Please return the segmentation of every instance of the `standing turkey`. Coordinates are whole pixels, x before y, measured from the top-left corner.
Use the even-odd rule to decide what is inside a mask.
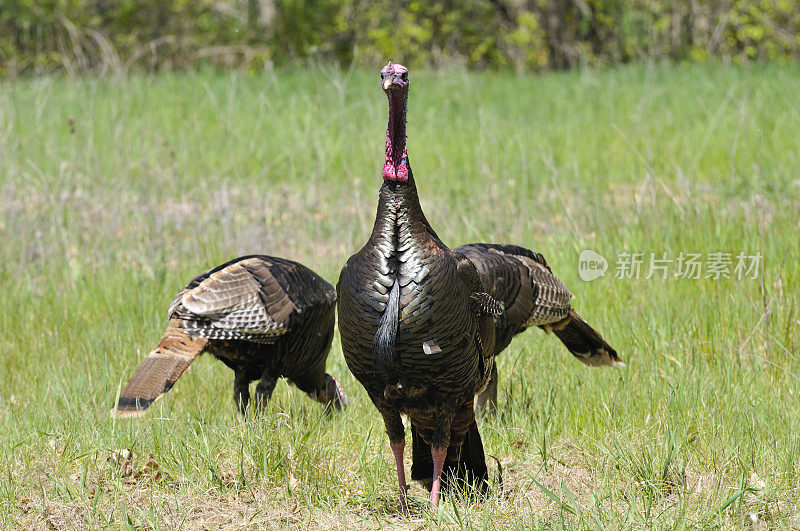
[[[537,326],[548,332],[552,331],[575,357],[585,364],[591,366],[625,366],[613,348],[585,321],[572,308],[570,302],[572,295],[565,286],[553,273],[542,255],[519,246],[478,243],[459,246],[455,250],[465,255],[476,268],[481,280],[482,288],[494,298],[504,303],[506,321],[495,331],[494,354],[498,354],[507,347],[515,335],[532,326]],[[497,369],[494,365],[490,382],[478,398],[476,404],[479,410],[491,412],[496,408],[497,382]]]
[[[338,284],[340,333],[343,350],[349,368],[363,386],[383,418],[395,460],[402,508],[406,509],[406,483],[403,459],[405,436],[401,414],[407,415],[412,425],[412,479],[431,479],[431,505],[437,505],[443,480],[464,479],[483,488],[488,476],[473,409],[474,396],[487,384],[493,365],[494,320],[503,314],[501,306],[483,291],[475,266],[461,254],[452,252],[439,238],[423,214],[406,150],[406,106],[409,87],[408,70],[402,65],[389,63],[381,72],[382,87],[389,100],[389,115],[383,176],[374,228],[366,245],[348,260],[340,275]]]
[[[336,295],[333,287],[308,268],[296,262],[271,256],[254,255],[237,258],[197,276],[175,298],[170,306],[168,328],[158,344],[144,360],[120,394],[116,412],[119,417],[142,415],[153,402],[169,390],[192,362],[206,350],[234,370],[234,401],[244,414],[250,400],[249,383],[260,380],[256,388],[256,402],[262,404],[271,396],[279,377],[284,377],[315,400],[340,410],[347,404],[347,398],[338,382],[324,371],[334,332]]]

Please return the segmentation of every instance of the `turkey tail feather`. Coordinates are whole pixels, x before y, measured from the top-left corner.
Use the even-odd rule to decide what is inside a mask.
[[[388,385],[396,383],[396,378],[394,356],[394,348],[398,328],[399,310],[399,295],[400,289],[399,280],[395,277],[384,312],[380,320],[378,328],[372,344],[372,353],[375,358],[377,367],[386,380],[386,385]]]
[[[457,486],[463,488],[468,486],[476,488],[483,493],[488,487],[488,470],[486,466],[483,446],[476,422],[473,420],[467,431],[465,438],[458,453],[457,461],[449,458],[444,464],[442,472],[442,488],[446,490]],[[413,424],[411,428],[412,438],[412,456],[411,479],[423,482],[429,490],[433,472],[433,464],[431,448],[423,439]]]
[[[618,356],[616,351],[605,341],[599,333],[577,314],[574,309],[570,309],[568,317],[563,321],[549,327],[553,332],[564,344],[571,353],[583,363],[590,366],[607,366],[624,367],[625,365]]]
[[[208,339],[191,337],[175,323],[171,322],[165,333],[157,345],[144,360],[121,392],[115,412],[117,417],[132,417],[141,415],[161,396],[169,390],[188,367],[206,349]]]

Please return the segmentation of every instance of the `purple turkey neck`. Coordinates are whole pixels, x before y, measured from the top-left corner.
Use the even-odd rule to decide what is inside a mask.
[[[406,88],[398,90],[391,90],[387,92],[389,103],[389,116],[387,128],[385,161],[383,169],[383,179],[403,182],[407,181],[409,176],[406,146],[406,120],[408,92]]]

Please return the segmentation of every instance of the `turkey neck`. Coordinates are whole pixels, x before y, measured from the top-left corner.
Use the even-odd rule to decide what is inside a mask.
[[[406,171],[408,167],[406,146],[407,93],[407,89],[402,91],[391,91],[387,93],[389,104],[389,113],[386,138],[386,146],[384,169],[384,179],[389,178]]]
[[[391,276],[395,276],[404,260],[402,255],[410,246],[423,244],[433,238],[438,242],[438,238],[425,217],[420,204],[415,183],[408,158],[406,144],[407,90],[388,92],[389,113],[386,137],[386,149],[383,171],[384,182],[380,190],[377,213],[370,241],[377,246],[386,261],[381,269]]]

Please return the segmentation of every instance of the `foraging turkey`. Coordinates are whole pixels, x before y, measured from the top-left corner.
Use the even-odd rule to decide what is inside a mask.
[[[481,280],[482,288],[494,298],[504,303],[506,321],[495,331],[494,354],[498,354],[507,347],[515,335],[532,326],[537,326],[548,332],[552,331],[578,360],[589,366],[625,366],[613,348],[585,321],[575,312],[570,303],[572,295],[565,286],[553,273],[542,255],[519,246],[478,243],[459,246],[454,250],[461,253],[476,267]],[[477,399],[478,410],[492,411],[496,407],[497,385],[497,370],[495,365],[490,382]]]
[[[337,287],[339,299],[339,327],[343,351],[349,368],[364,387],[383,418],[396,464],[401,505],[405,510],[407,486],[403,461],[405,434],[401,414],[407,415],[412,425],[412,479],[431,479],[431,504],[436,507],[443,483],[455,477],[483,487],[488,477],[482,445],[474,415],[473,398],[487,383],[493,364],[494,321],[502,312],[502,307],[482,290],[479,276],[471,262],[442,243],[421,209],[406,149],[406,107],[409,85],[407,68],[390,62],[381,72],[381,83],[390,103],[385,156],[377,213],[371,236],[365,246],[348,260],[340,275]]]
[[[324,371],[334,332],[336,294],[332,286],[308,268],[296,262],[272,256],[253,255],[238,258],[197,276],[177,295],[170,306],[168,328],[158,344],[144,360],[120,394],[116,412],[119,417],[142,415],[155,400],[171,389],[177,380],[196,358],[207,351],[222,361],[234,371],[234,400],[243,414],[250,400],[249,383],[260,380],[256,388],[256,402],[262,404],[271,396],[279,377],[284,377],[315,400],[340,410],[347,404],[347,398],[338,382]]]

